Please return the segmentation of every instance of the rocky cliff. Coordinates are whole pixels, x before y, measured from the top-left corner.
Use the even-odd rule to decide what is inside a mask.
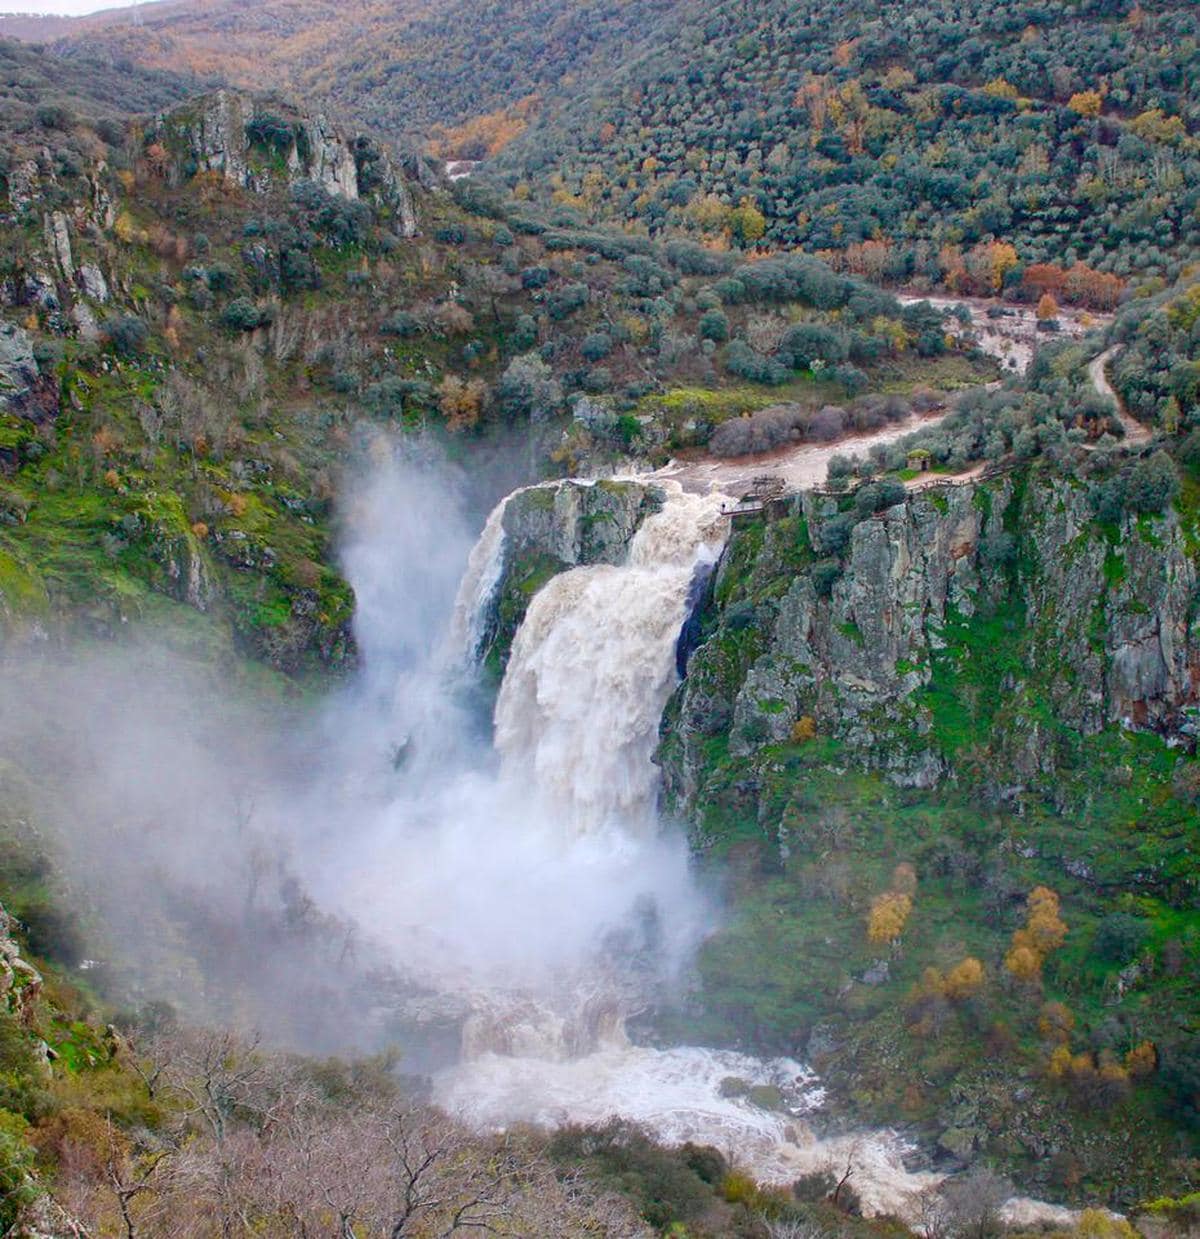
[[[497,582],[478,628],[485,665],[497,681],[501,679],[511,645],[531,598],[549,579],[561,572],[582,565],[623,562],[631,540],[645,518],[660,509],[663,496],[659,487],[630,480],[603,480],[591,484],[569,480],[528,487],[514,493],[507,502],[502,517],[503,538]]]
[[[838,741],[858,764],[883,771],[900,786],[928,787],[959,776],[965,751],[983,749],[990,796],[1015,802],[1057,768],[1066,731],[1086,738],[1112,725],[1157,731],[1184,748],[1194,744],[1200,712],[1200,620],[1197,615],[1197,553],[1174,510],[1157,517],[1126,515],[1119,528],[1098,525],[1084,486],[1045,468],[918,494],[898,505],[856,520],[849,500],[807,493],[794,499],[786,517],[736,530],[719,568],[705,622],[706,638],[668,712],[663,753],[668,799],[693,818],[710,740],[727,734],[730,754],[744,757],[771,746],[818,736]]]
[[[344,135],[323,114],[310,115],[233,91],[221,90],[196,102],[158,115],[146,132],[147,144],[158,144],[171,159],[166,171],[175,179],[207,171],[254,192],[267,192],[274,183],[312,181],[330,194],[350,201],[367,200],[394,213],[395,232],[404,237],[416,236],[417,222],[412,197],[387,152],[369,137]]]

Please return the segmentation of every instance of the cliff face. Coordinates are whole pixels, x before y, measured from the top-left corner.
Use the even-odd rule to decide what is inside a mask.
[[[480,628],[485,665],[497,681],[502,677],[511,645],[533,595],[553,576],[574,567],[601,563],[616,564],[624,561],[630,542],[645,518],[661,508],[663,494],[657,487],[633,481],[604,480],[591,484],[568,480],[529,487],[515,493],[508,501],[503,516],[503,540],[498,581]]]
[[[1200,697],[1200,621],[1197,616],[1197,554],[1174,511],[1159,517],[1127,517],[1119,530],[1098,527],[1084,488],[1045,471],[923,493],[854,524],[841,555],[820,555],[839,516],[837,498],[805,494],[783,520],[737,530],[719,568],[702,644],[667,714],[663,757],[668,797],[686,815],[693,816],[709,743],[727,734],[730,754],[745,757],[767,746],[818,736],[837,740],[863,766],[884,771],[897,785],[927,787],[957,775],[961,755],[985,748],[993,797],[1014,801],[1058,764],[1054,734],[1064,729],[1088,737],[1112,724],[1156,731],[1185,746],[1195,741]]]
[[[407,238],[417,234],[417,222],[412,197],[385,151],[367,138],[343,135],[322,115],[291,115],[282,118],[250,96],[221,89],[197,103],[159,115],[147,133],[148,142],[157,142],[173,157],[171,175],[178,176],[197,171],[214,172],[250,191],[264,192],[280,177],[289,183],[313,181],[330,194],[351,201],[367,199],[394,212],[396,233]]]

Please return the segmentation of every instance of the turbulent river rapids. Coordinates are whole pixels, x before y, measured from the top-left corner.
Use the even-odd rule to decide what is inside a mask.
[[[371,670],[372,704],[349,743],[374,748],[377,772],[356,775],[354,835],[363,854],[349,910],[377,935],[399,945],[408,966],[436,998],[460,1004],[461,1050],[434,1078],[434,1100],[481,1130],[526,1120],[548,1126],[621,1117],[636,1121],[665,1142],[712,1144],[764,1182],[787,1183],[812,1170],[853,1167],[853,1181],[867,1211],[913,1214],[916,1194],[940,1179],[895,1132],[837,1130],[818,1079],[804,1063],[693,1046],[655,1048],[631,1043],[625,1024],[653,995],[678,984],[717,913],[694,879],[685,842],[657,821],[658,772],[652,760],[663,710],[678,681],[676,647],[697,587],[720,557],[728,531],[725,495],[692,495],[667,479],[663,507],[641,523],[622,563],[572,568],[553,577],[533,597],[512,646],[489,733],[483,736],[467,705],[483,633],[505,566],[504,500],[492,513],[473,548],[457,546],[436,514],[397,535],[395,519],[365,531],[346,559],[361,604],[360,638]],[[765,1084],[783,1106],[761,1108],[746,1094]],[[1014,1200],[1014,1217],[1053,1216],[1056,1211]],[[443,559],[467,565],[460,581],[445,574]]]

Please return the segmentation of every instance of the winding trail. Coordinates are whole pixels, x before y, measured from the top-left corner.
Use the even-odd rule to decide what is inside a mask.
[[[1122,346],[1115,345],[1093,358],[1087,367],[1090,381],[1099,395],[1113,402],[1125,431],[1124,445],[1130,447],[1139,446],[1150,441],[1152,434],[1149,428],[1138,421],[1129,414],[1122,400],[1109,381],[1106,368],[1121,350]]]

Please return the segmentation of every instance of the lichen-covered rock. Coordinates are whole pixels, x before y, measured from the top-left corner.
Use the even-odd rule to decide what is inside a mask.
[[[110,294],[107,282],[99,267],[91,263],[84,263],[76,270],[74,276],[76,284],[83,296],[99,302],[108,302]]]
[[[56,385],[52,379],[41,374],[33,353],[32,339],[23,328],[13,323],[0,321],[0,408],[39,424],[58,412],[58,398]]]
[[[530,553],[551,555],[567,566],[623,562],[630,542],[645,517],[661,508],[662,492],[656,487],[633,481],[606,480],[592,483],[569,480],[526,488],[514,495],[505,509],[504,524],[506,556],[517,557]]]
[[[371,139],[347,137],[323,115],[290,115],[291,119],[276,117],[272,108],[243,93],[222,89],[198,101],[159,115],[148,133],[148,141],[159,143],[172,158],[170,176],[180,179],[194,170],[216,172],[229,181],[254,192],[267,192],[279,178],[289,185],[311,180],[330,194],[350,201],[369,200],[391,219],[398,236],[413,237],[418,229],[413,197],[386,151]],[[269,137],[255,130],[255,123],[270,114],[272,127]]]
[[[42,977],[36,969],[22,958],[19,946],[12,935],[12,921],[5,909],[0,904],[0,1007],[23,1024],[29,1024],[33,1018],[35,1004],[42,988]]]

